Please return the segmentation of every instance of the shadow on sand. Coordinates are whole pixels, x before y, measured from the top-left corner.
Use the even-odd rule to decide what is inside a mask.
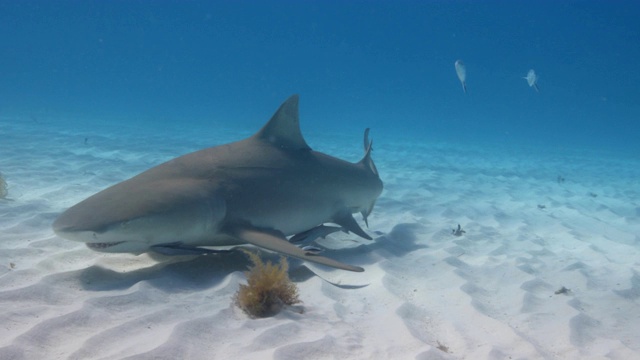
[[[218,285],[231,273],[246,270],[250,263],[247,257],[240,251],[233,251],[229,253],[217,255],[173,257],[146,267],[124,272],[98,265],[94,265],[81,271],[79,279],[84,289],[92,291],[106,291],[122,289],[127,289],[140,282],[145,282],[156,288],[170,292],[190,290],[198,290],[212,288]]]
[[[266,261],[278,262],[281,255],[260,250],[254,247],[242,246],[228,253],[197,256],[165,257],[157,257],[158,262],[150,266],[128,271],[121,271],[99,265],[94,265],[80,271],[79,280],[84,290],[97,291],[124,290],[140,282],[144,282],[163,291],[174,292],[214,288],[223,282],[228,275],[235,272],[247,270],[251,264],[247,257],[240,249],[247,249],[251,251],[260,251],[260,256]],[[327,250],[323,255],[346,263],[363,266],[374,264],[382,257],[401,257],[413,251],[428,247],[417,242],[423,226],[417,223],[404,223],[396,225],[389,234],[381,234],[374,240],[349,249]],[[292,281],[303,282],[316,275],[313,271],[306,267],[302,261],[289,258]],[[337,270],[327,269],[331,271],[343,271]]]

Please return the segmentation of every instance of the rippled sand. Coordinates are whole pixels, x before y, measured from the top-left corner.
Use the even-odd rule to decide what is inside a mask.
[[[265,359],[538,359],[640,359],[640,185],[640,159],[588,151],[433,143],[412,143],[374,132],[376,162],[386,188],[369,220],[373,242],[343,233],[318,242],[329,249],[324,255],[365,268],[364,274],[337,271],[291,260],[291,277],[299,286],[302,304],[288,308],[273,318],[252,320],[231,303],[249,261],[240,253],[217,256],[154,259],[146,255],[101,254],[54,235],[49,225],[61,211],[97,191],[180,154],[240,138],[252,132],[216,132],[209,137],[197,132],[174,134],[169,130],[147,135],[143,129],[94,128],[61,126],[55,120],[39,121],[0,118],[0,169],[9,184],[9,200],[0,200],[0,359]],[[360,133],[333,140],[320,133],[307,136],[315,149],[356,162],[362,154]],[[466,232],[460,237],[451,233],[458,223]]]

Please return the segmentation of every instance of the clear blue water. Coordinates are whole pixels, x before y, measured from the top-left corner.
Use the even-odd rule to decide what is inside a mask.
[[[399,353],[398,358],[441,356],[436,344],[451,346],[453,357],[581,357],[639,358],[638,331],[640,191],[640,0],[371,1],[335,0],[241,1],[133,0],[0,0],[0,171],[8,182],[8,199],[0,202],[0,358],[25,358],[172,357],[244,358],[271,353],[278,358]],[[94,193],[181,154],[241,138],[258,130],[288,95],[301,94],[301,125],[306,140],[317,150],[354,162],[362,157],[362,130],[371,126],[375,160],[385,187],[369,220],[373,242],[338,236],[328,257],[368,268],[358,279],[339,272],[322,275],[342,287],[322,286],[293,259],[291,270],[297,272],[306,315],[295,314],[250,324],[228,305],[242,278],[242,255],[154,263],[144,257],[90,255],[83,245],[54,236],[50,224],[68,207]],[[464,94],[453,67],[457,58],[466,62],[468,94]],[[539,74],[539,94],[523,78],[532,67]],[[450,234],[458,223],[468,232],[461,239]],[[377,330],[378,321],[388,322],[393,333]],[[553,295],[561,286],[573,289],[571,295]],[[451,294],[456,301],[442,303]]]
[[[379,134],[441,140],[519,143],[556,147],[571,146],[612,151],[636,157],[640,154],[640,1],[166,1],[1,1],[0,6],[0,116],[17,118],[70,117],[84,121],[138,123],[160,128],[166,123],[203,124],[210,121],[235,123],[256,130],[291,93],[300,93],[304,132],[343,132],[370,127]],[[468,95],[463,94],[452,64],[459,58],[467,64]],[[523,78],[531,67],[539,74],[540,93],[536,93]]]

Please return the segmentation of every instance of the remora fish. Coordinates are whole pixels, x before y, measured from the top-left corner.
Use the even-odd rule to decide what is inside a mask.
[[[371,239],[358,224],[351,214],[360,212],[366,220],[384,187],[371,157],[372,146],[365,131],[365,155],[358,163],[352,163],[312,150],[304,140],[299,128],[298,95],[286,100],[261,130],[247,139],[194,152],[171,160],[95,194],[65,211],[53,224],[54,231],[60,237],[86,243],[90,249],[103,252],[139,254],[150,250],[165,254],[197,254],[200,246],[214,247],[247,243],[290,256],[336,268],[353,271],[364,271],[361,267],[349,265],[305,251],[289,242],[286,236],[307,232],[325,223],[333,223],[366,239]]]

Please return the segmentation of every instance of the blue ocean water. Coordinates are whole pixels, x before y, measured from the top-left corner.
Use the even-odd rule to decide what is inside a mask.
[[[336,1],[0,0],[0,172],[8,184],[8,197],[0,202],[0,359],[68,357],[249,358],[272,353],[274,358],[338,357],[440,358],[451,347],[452,356],[499,358],[607,357],[613,359],[638,359],[638,252],[640,241],[640,70],[640,1],[521,1]],[[306,139],[316,150],[354,162],[362,157],[362,130],[372,127],[374,158],[385,186],[366,227],[374,242],[342,234],[327,243],[329,258],[368,268],[364,274],[308,270],[340,287],[329,286],[290,259],[304,298],[303,315],[293,311],[266,321],[247,322],[231,304],[246,267],[243,255],[160,261],[121,254],[107,256],[55,235],[50,225],[66,209],[90,195],[181,154],[245,137],[259,129],[288,95],[300,93],[301,128]],[[464,93],[453,66],[459,58],[466,64],[468,93]],[[531,68],[539,75],[538,93],[523,78]],[[451,233],[458,223],[468,231],[460,238]],[[566,286],[572,294],[555,292]]]
[[[92,122],[135,123],[160,129],[168,125],[203,126],[215,120],[256,130],[291,93],[300,93],[303,132],[349,133],[372,127],[375,134],[431,140],[518,143],[549,147],[575,146],[637,156],[640,152],[640,72],[637,61],[640,57],[640,2],[632,1],[200,1],[1,1],[0,6],[0,116],[33,119],[66,116],[90,126]],[[458,58],[466,63],[468,94],[464,94],[453,67]],[[533,68],[539,76],[539,94],[522,79]]]

